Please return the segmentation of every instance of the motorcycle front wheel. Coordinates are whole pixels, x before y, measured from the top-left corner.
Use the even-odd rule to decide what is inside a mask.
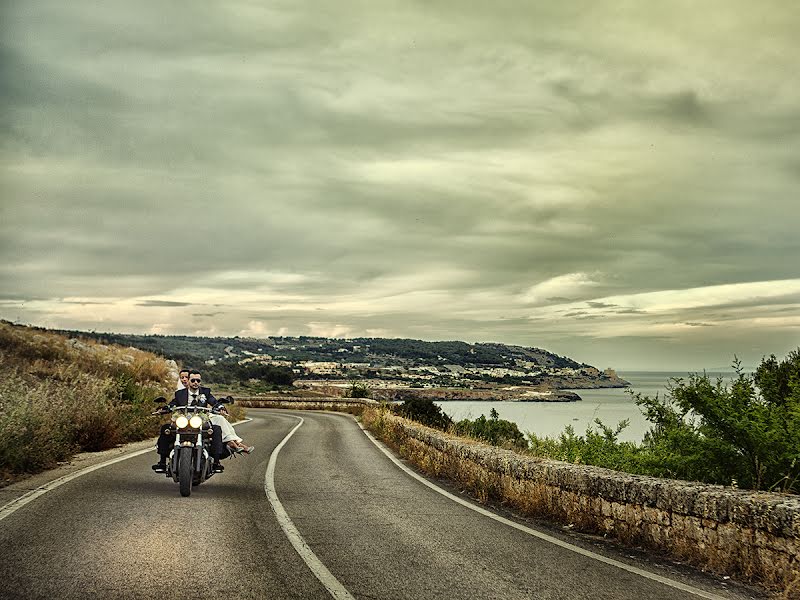
[[[191,493],[193,475],[192,462],[192,452],[190,448],[185,448],[180,450],[180,455],[178,461],[178,476],[180,492],[181,496],[188,497]]]

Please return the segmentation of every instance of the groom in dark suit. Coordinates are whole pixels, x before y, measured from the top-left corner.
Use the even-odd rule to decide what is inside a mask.
[[[214,407],[218,404],[218,400],[214,397],[209,388],[201,386],[201,374],[197,371],[190,371],[189,376],[189,384],[187,388],[176,391],[173,398],[168,405],[170,408],[195,405]]]
[[[216,406],[220,403],[213,395],[209,388],[201,386],[202,375],[196,369],[189,372],[189,387],[175,391],[173,399],[166,405],[171,408],[197,405],[212,407]],[[166,472],[166,461],[175,442],[175,435],[171,430],[170,424],[165,424],[161,429],[157,444],[157,450],[160,457],[159,462],[152,467],[155,472]],[[212,438],[211,451],[214,462],[215,472],[220,472],[225,469],[219,462],[226,450],[222,440],[221,429],[217,426],[212,426]]]

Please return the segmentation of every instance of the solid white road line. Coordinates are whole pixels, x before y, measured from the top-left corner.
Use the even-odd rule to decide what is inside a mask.
[[[32,490],[0,507],[0,521],[9,516],[24,506],[40,497],[46,493],[61,486],[77,478],[97,470],[108,466],[150,452],[154,452],[152,447],[141,450],[82,469],[74,473],[67,475],[61,477]],[[252,420],[250,417],[232,424],[235,426]]]
[[[709,600],[729,600],[723,597],[638,568],[587,550],[500,516],[461,498],[437,486],[415,472],[399,461],[390,450],[367,431],[359,421],[359,426],[366,435],[393,463],[409,475],[431,489],[453,501],[482,515],[565,549],[606,564],[611,565],[637,575]]]
[[[4,505],[0,510],[0,521],[29,503],[37,499],[46,493],[53,490],[70,481],[94,471],[105,467],[149,452],[153,452],[153,448],[149,448],[141,450],[85,468],[72,474],[61,477],[28,492],[22,496]]]
[[[304,423],[304,418],[296,417],[300,421],[274,449],[270,457],[265,477],[264,490],[276,516],[277,520],[291,544],[316,577],[327,590],[333,598],[344,600],[355,600],[338,580],[330,572],[309,547],[289,517],[278,498],[275,488],[274,475],[277,457],[282,448],[292,436]]]

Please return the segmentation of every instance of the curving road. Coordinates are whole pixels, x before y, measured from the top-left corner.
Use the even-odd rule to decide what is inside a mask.
[[[603,562],[591,555],[596,549],[584,539],[551,531],[546,533],[593,551],[583,555],[487,517],[437,492],[403,471],[345,414],[250,409],[251,422],[236,427],[247,442],[258,446],[254,454],[226,462],[226,472],[194,490],[190,498],[180,498],[177,485],[149,470],[156,453],[137,456],[83,475],[41,496],[0,520],[0,598],[226,598],[240,600],[263,598],[512,599],[645,599],[751,598],[755,592],[663,567],[650,568],[659,576],[671,577],[681,589]],[[611,557],[642,569],[646,567],[624,555]],[[272,456],[274,475],[265,477]],[[274,479],[273,503],[268,497]]]

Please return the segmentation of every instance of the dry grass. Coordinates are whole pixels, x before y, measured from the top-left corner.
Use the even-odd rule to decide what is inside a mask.
[[[800,600],[800,576],[796,576],[789,584],[786,588],[781,596],[781,600]]]
[[[143,384],[160,385],[171,385],[174,377],[166,360],[153,354],[129,347],[103,345],[92,340],[72,338],[40,329],[13,325],[5,321],[0,321],[0,348],[4,368],[17,368],[22,372],[34,377],[70,380],[74,374],[78,373],[100,377],[115,377],[126,375]]]
[[[237,404],[232,405],[226,405],[226,409],[230,415],[226,418],[231,422],[236,422],[241,420],[245,418],[247,414],[246,410],[244,407]]]
[[[157,434],[158,420],[150,417],[151,398],[168,393],[174,376],[167,361],[154,355],[137,350],[72,339],[51,332],[0,322],[0,465],[0,474],[4,480],[54,467],[77,452],[102,450],[126,442],[145,438]]]

